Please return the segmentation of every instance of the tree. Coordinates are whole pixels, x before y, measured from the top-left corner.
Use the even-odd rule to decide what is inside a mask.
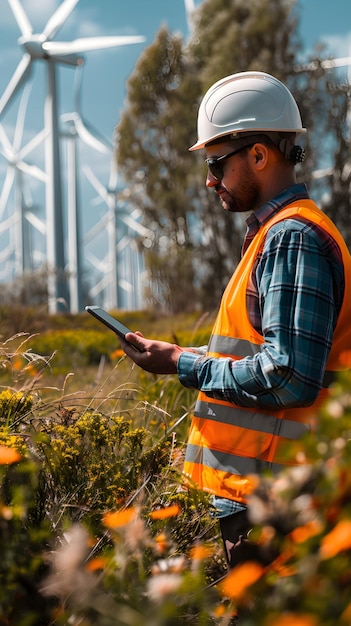
[[[161,28],[154,42],[142,55],[129,81],[126,106],[117,130],[118,145],[117,156],[121,171],[127,183],[133,185],[137,173],[143,172],[142,208],[146,223],[155,233],[154,243],[145,256],[151,279],[150,300],[174,312],[197,306],[208,309],[215,307],[232,272],[239,259],[243,233],[243,223],[240,217],[224,213],[213,193],[207,191],[204,184],[206,173],[202,154],[188,152],[188,148],[196,139],[196,119],[199,104],[204,93],[212,83],[228,74],[254,69],[271,73],[289,85],[301,106],[302,116],[310,131],[305,141],[309,152],[305,167],[312,169],[318,166],[313,141],[315,127],[325,134],[328,123],[327,113],[331,110],[329,93],[318,73],[294,73],[301,47],[298,35],[298,15],[294,0],[204,0],[197,10],[193,35],[186,45],[178,35],[172,35],[165,26]],[[302,166],[299,171],[305,175],[306,169]]]
[[[127,106],[118,129],[118,159],[123,175],[127,181],[133,184],[137,171],[143,186],[143,196],[135,199],[135,203],[142,203],[145,221],[155,234],[154,246],[146,253],[146,262],[151,273],[154,302],[174,311],[185,309],[191,300],[195,276],[192,257],[193,239],[191,233],[191,211],[187,185],[185,181],[186,173],[191,168],[190,157],[187,151],[191,120],[187,118],[188,101],[184,96],[184,89],[180,89],[180,82],[185,73],[182,39],[177,35],[171,35],[166,28],[162,27],[153,43],[141,57],[134,73],[128,83]],[[195,98],[199,88],[189,83],[189,98]]]

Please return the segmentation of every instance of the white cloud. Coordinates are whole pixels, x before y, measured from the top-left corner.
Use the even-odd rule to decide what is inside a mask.
[[[351,31],[342,35],[322,35],[321,40],[325,45],[327,54],[333,55],[336,57],[342,57],[351,55]]]

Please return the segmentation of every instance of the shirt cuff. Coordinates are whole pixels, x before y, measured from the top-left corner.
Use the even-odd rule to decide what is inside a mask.
[[[197,372],[196,364],[199,360],[203,360],[203,356],[190,352],[183,351],[180,355],[178,360],[177,371],[179,380],[183,386],[198,389]]]

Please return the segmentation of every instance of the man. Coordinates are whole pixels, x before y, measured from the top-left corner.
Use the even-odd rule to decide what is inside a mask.
[[[336,372],[351,366],[344,351],[351,346],[351,259],[345,243],[334,225],[310,199],[305,184],[296,184],[295,165],[303,160],[303,149],[296,144],[296,137],[304,132],[297,104],[288,89],[274,77],[262,72],[244,72],[224,78],[213,85],[204,96],[198,114],[198,141],[189,150],[206,149],[208,170],[206,185],[217,193],[224,209],[231,212],[250,212],[241,260],[224,293],[206,355],[168,343],[146,339],[139,333],[127,335],[127,339],[145,352],[136,352],[127,342],[122,342],[123,349],[139,366],[153,373],[166,374],[178,373],[181,384],[199,390],[187,448],[184,472],[202,489],[212,494],[218,514],[229,567],[235,565],[249,527],[246,511],[247,498],[253,487],[251,476],[266,470],[278,471],[286,465],[306,462],[300,440],[310,428]],[[292,444],[289,459],[286,452],[286,441]]]

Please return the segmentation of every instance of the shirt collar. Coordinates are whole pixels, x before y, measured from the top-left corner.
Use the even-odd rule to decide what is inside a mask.
[[[307,187],[304,183],[299,183],[285,189],[272,199],[266,203],[246,219],[246,223],[250,231],[254,224],[256,224],[257,230],[269,219],[276,213],[278,212],[286,206],[297,200],[304,199],[309,199],[309,195]]]

